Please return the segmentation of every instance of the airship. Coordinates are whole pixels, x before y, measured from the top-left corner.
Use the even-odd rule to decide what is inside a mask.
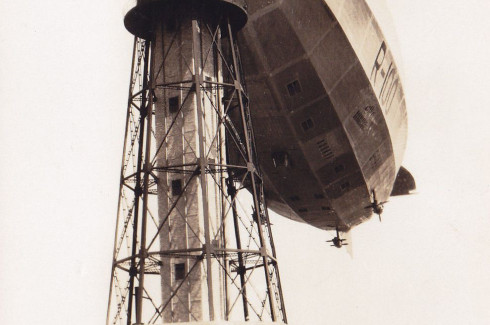
[[[344,232],[370,218],[390,196],[407,194],[416,187],[414,178],[402,165],[407,139],[407,113],[404,93],[398,70],[389,47],[371,10],[364,0],[221,0],[231,8],[230,15],[236,19],[235,25],[239,25],[239,47],[249,98],[260,168],[263,175],[268,207],[282,216],[323,229],[336,229]],[[146,38],[152,33],[147,28],[149,18],[136,6],[125,17],[126,27],[136,35]],[[142,1],[150,7],[160,2],[155,0]],[[211,6],[219,1],[203,0],[203,4]]]
[[[402,165],[407,139],[407,114],[404,94],[398,70],[389,47],[369,7],[364,0],[247,0],[248,21],[239,34],[240,48],[246,80],[260,166],[264,177],[268,207],[282,216],[326,230],[335,229],[346,232],[382,210],[382,202],[386,202],[390,196],[407,194],[416,187],[414,178]]]

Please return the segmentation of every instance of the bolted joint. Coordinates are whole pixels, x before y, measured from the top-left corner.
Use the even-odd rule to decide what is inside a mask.
[[[145,163],[143,167],[143,171],[149,173],[153,170],[153,166],[152,164],[147,162],[148,163]]]
[[[242,90],[242,86],[238,80],[234,80],[234,86],[236,90],[241,92]]]
[[[228,196],[233,197],[236,195],[237,191],[232,178],[230,177],[226,179],[227,191]]]
[[[200,175],[201,171],[201,166],[198,165],[195,170],[194,169],[193,175],[196,176]]]
[[[137,276],[138,272],[137,267],[135,266],[131,266],[133,267],[130,267],[129,271],[129,275],[132,276]]]
[[[135,187],[134,192],[136,197],[137,196],[141,196],[143,192],[142,188],[140,184],[137,184]]]
[[[210,243],[209,248],[210,254],[214,254],[215,252],[215,248],[213,244],[211,244]],[[207,246],[208,247],[206,244],[203,244],[202,248],[203,254],[206,254],[207,250]]]
[[[236,270],[237,274],[242,275],[246,274],[246,267],[244,266],[240,266],[236,267]]]
[[[252,162],[248,162],[247,165],[247,171],[253,173],[255,173],[256,170],[254,164]]]
[[[193,75],[192,78],[192,83],[190,91],[195,92],[197,87],[197,86],[201,84],[200,75]]]
[[[157,95],[156,97],[155,89],[153,88],[151,90],[153,104],[154,102],[155,104],[158,100]]]
[[[140,248],[140,254],[139,252],[140,259],[144,257],[144,258],[148,258],[149,256],[149,255],[146,249],[142,248],[141,250]]]
[[[145,106],[141,106],[140,109],[140,114],[141,118],[146,118],[146,117],[148,113],[148,107],[146,104]]]

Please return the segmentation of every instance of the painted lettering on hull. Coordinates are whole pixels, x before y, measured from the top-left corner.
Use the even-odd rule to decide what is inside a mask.
[[[391,60],[387,56],[387,47],[385,42],[383,41],[379,49],[372,68],[370,76],[370,80],[372,83],[373,87],[377,93],[381,106],[385,114],[388,115],[399,87],[399,77],[395,66]]]

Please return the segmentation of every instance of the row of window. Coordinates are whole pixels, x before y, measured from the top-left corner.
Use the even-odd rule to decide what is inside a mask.
[[[301,198],[299,196],[295,195],[288,198],[290,199],[288,200],[293,201],[301,201]],[[324,195],[320,193],[316,193],[315,195],[314,193],[314,198],[317,199],[324,199],[325,197]]]
[[[324,211],[330,211],[333,209],[329,208],[331,207],[321,206],[321,210]],[[298,211],[299,212],[301,213],[308,212],[308,209],[306,208],[299,208]]]
[[[340,189],[341,191],[345,191],[350,188],[351,185],[349,181],[346,181],[340,185]],[[290,201],[295,202],[301,201],[301,199],[299,196],[295,195],[290,197],[289,198]],[[325,199],[325,197],[324,195],[320,193],[321,194],[315,194],[313,195],[315,199]],[[301,213],[308,212],[308,209],[306,208],[299,208],[298,211],[299,212]],[[323,206],[321,207],[322,211],[329,211],[332,209],[329,207]]]
[[[353,116],[354,120],[361,130],[367,130],[369,125],[369,120],[367,119],[372,119],[372,117],[375,113],[375,108],[372,106],[368,106],[364,108],[364,111],[358,110]],[[315,125],[312,119],[308,117],[307,119],[301,122],[301,126],[304,132],[308,132],[310,129],[314,128]]]

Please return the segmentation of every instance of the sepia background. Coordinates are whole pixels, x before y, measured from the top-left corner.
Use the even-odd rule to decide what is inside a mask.
[[[376,217],[352,230],[353,259],[342,249],[334,249],[326,242],[333,234],[272,215],[289,324],[490,324],[490,143],[490,2],[483,0],[368,0],[388,40],[399,66],[406,95],[409,124],[409,140],[404,165],[414,174],[418,195],[392,198],[386,206],[382,224]],[[124,28],[122,21],[126,6],[125,0],[85,1],[56,0],[36,1],[0,1],[0,324],[100,324],[104,323],[108,295],[120,167],[133,38]]]

